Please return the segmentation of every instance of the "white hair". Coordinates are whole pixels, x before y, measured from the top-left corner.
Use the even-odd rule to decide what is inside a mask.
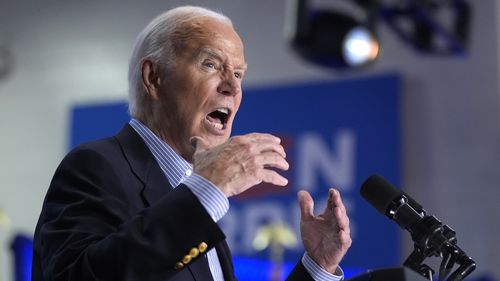
[[[142,83],[142,65],[145,59],[149,59],[155,62],[160,63],[168,69],[171,69],[175,63],[176,50],[176,46],[189,37],[192,32],[189,28],[188,24],[197,19],[206,18],[215,19],[232,27],[232,23],[230,19],[221,13],[202,7],[188,6],[182,6],[167,11],[161,14],[154,19],[141,31],[136,40],[132,54],[129,63],[128,79],[129,83],[129,113],[132,117],[140,119],[147,118],[148,102],[147,94]]]

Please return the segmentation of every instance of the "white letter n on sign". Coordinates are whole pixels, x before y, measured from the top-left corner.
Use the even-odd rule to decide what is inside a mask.
[[[348,190],[353,187],[354,177],[356,140],[353,132],[349,130],[343,130],[333,135],[333,150],[331,151],[320,135],[313,133],[306,133],[299,137],[297,158],[298,172],[297,176],[298,188],[304,189],[313,192],[318,188],[317,183],[317,178],[320,174],[329,187],[334,187],[340,190]]]

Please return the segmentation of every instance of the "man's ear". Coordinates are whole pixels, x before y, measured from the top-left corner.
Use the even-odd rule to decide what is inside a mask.
[[[143,86],[145,90],[150,96],[152,98],[156,100],[160,98],[160,94],[159,93],[160,89],[161,81],[160,69],[156,63],[149,59],[147,59],[142,62],[141,68],[142,80]]]

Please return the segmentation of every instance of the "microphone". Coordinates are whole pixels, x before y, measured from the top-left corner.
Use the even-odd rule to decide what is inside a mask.
[[[455,263],[459,263],[460,267],[446,280],[462,280],[474,270],[476,266],[474,261],[469,257],[457,245],[456,232],[446,225],[443,225],[436,217],[427,215],[423,207],[407,194],[394,186],[378,175],[371,175],[362,185],[360,191],[361,196],[366,200],[381,213],[397,223],[400,227],[409,231],[414,242],[415,249],[405,262],[404,264],[428,278],[432,276],[433,270],[426,265],[421,265],[426,257],[435,256],[440,256],[444,257],[440,270],[440,280],[443,280],[449,274]]]
[[[411,232],[411,227],[425,216],[425,211],[420,204],[404,192],[398,189],[388,182],[382,177],[378,175],[372,175],[363,183],[360,192],[361,196],[366,200],[380,212],[396,222],[397,224]]]

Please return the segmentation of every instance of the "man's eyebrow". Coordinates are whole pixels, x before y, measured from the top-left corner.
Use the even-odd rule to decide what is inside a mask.
[[[236,67],[236,69],[242,70],[245,71],[247,70],[247,63],[243,63],[242,65]]]
[[[206,55],[207,55],[210,57],[214,57],[219,60],[222,60],[223,56],[218,52],[210,48],[204,47],[206,48],[201,48],[198,54],[198,57],[202,57]]]
[[[219,61],[223,61],[223,56],[224,55],[217,51],[207,47],[203,47],[205,48],[201,48],[198,54],[199,59],[205,55],[212,57],[219,60]],[[243,63],[242,65],[236,66],[235,67],[236,69],[245,70],[247,69],[247,63]]]

